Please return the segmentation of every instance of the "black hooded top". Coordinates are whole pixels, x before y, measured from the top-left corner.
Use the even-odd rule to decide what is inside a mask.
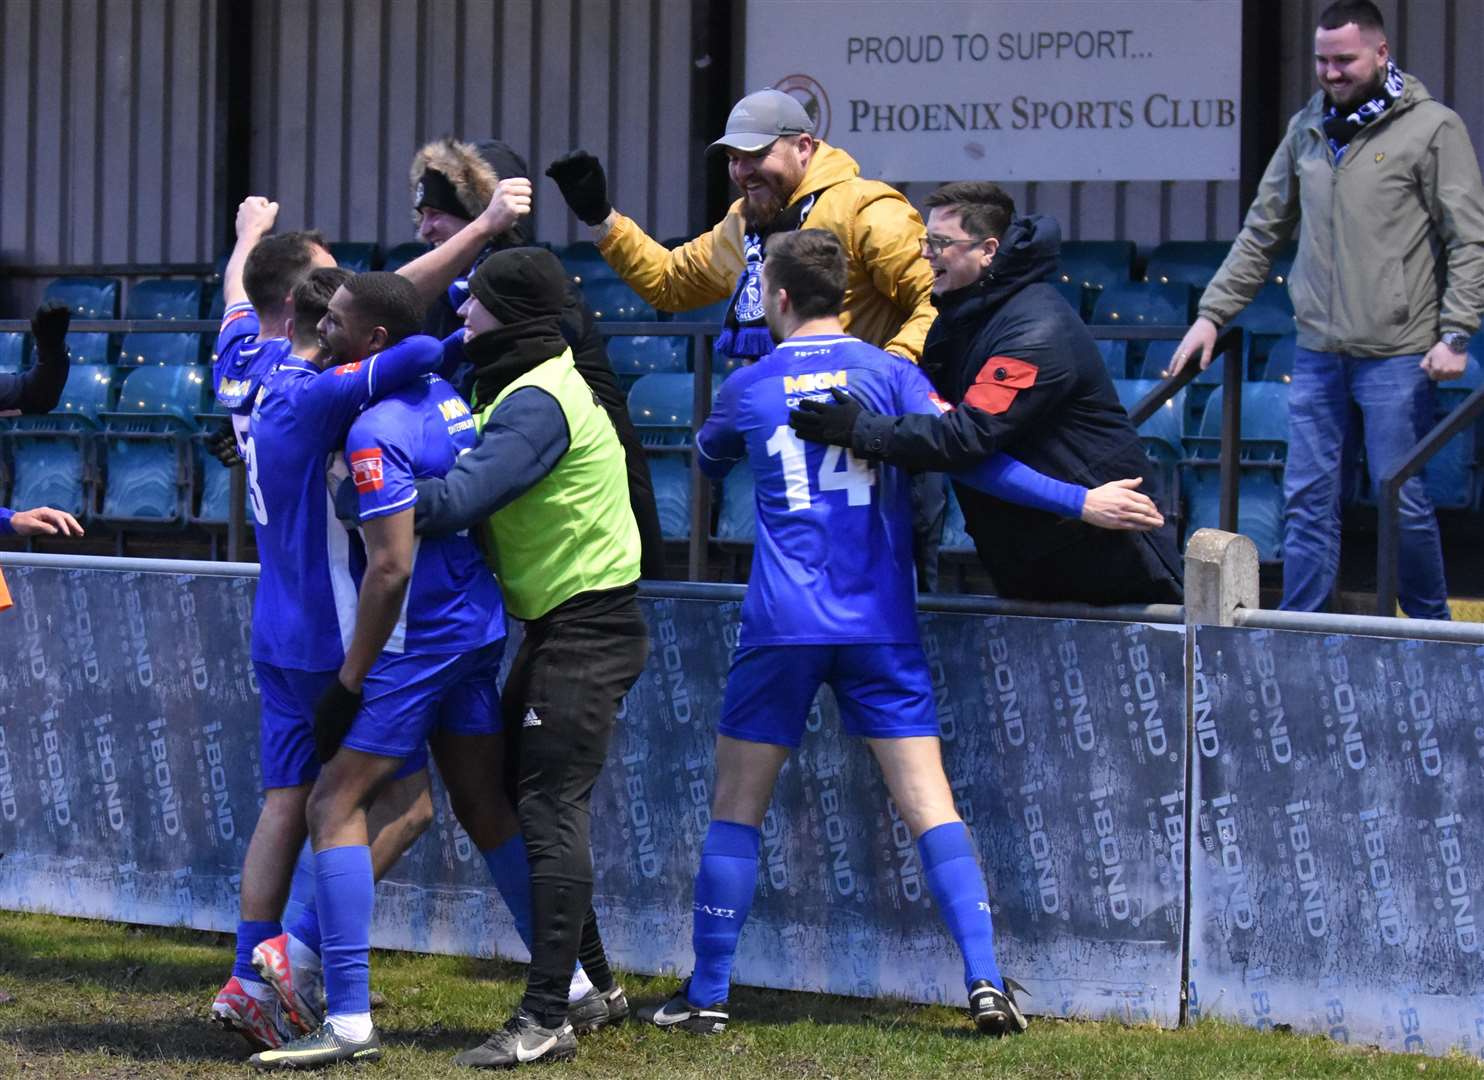
[[[942,397],[957,408],[941,417],[862,415],[852,434],[855,453],[918,470],[951,471],[977,462],[1002,449],[1052,477],[1092,488],[1117,479],[1143,476],[1141,491],[1160,501],[1158,475],[1116,394],[1097,345],[1080,318],[1050,282],[1059,265],[1060,231],[1054,218],[1036,215],[1013,219],[985,275],[971,285],[933,298],[940,314],[929,330],[921,363]],[[1181,580],[1180,561],[1170,523],[1152,534],[1121,533],[1099,536],[1100,529],[1006,502],[956,484],[968,530],[985,565],[1005,596],[1040,591],[1034,598],[1109,602],[1110,597],[1047,595],[1045,588],[1018,590],[1015,584],[1027,565],[1043,558],[1093,540],[1105,544],[1114,538],[1135,546],[1151,578]]]

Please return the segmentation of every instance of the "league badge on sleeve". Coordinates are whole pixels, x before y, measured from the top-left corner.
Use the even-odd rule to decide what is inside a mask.
[[[357,491],[362,494],[368,494],[383,489],[383,459],[382,452],[378,447],[353,452],[349,457],[351,473]]]

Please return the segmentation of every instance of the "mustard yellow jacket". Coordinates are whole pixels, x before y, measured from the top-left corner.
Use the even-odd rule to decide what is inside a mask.
[[[841,319],[847,333],[916,362],[936,313],[931,303],[932,275],[918,247],[925,230],[921,217],[901,193],[883,182],[861,179],[857,163],[844,151],[819,141],[804,176],[789,205],[817,192],[817,200],[803,225],[834,232],[847,248],[848,280]],[[606,260],[631,288],[657,309],[675,312],[693,309],[730,297],[744,266],[743,244],[744,224],[738,199],[715,228],[674,250],[666,250],[629,218],[617,214],[614,226],[598,246]]]

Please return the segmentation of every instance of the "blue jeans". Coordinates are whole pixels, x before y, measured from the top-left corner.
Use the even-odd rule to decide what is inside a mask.
[[[1401,462],[1432,425],[1434,416],[1433,383],[1420,368],[1420,354],[1381,359],[1362,359],[1334,353],[1315,352],[1299,347],[1295,352],[1290,398],[1290,437],[1284,480],[1285,522],[1283,610],[1318,611],[1326,605],[1339,572],[1342,453],[1350,424],[1352,404],[1360,409],[1370,477],[1377,492],[1380,479]],[[1421,475],[1404,483],[1400,493],[1399,601],[1404,612],[1411,617],[1449,619],[1438,524]]]

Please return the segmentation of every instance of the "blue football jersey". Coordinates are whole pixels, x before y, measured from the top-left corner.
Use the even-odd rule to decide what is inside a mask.
[[[336,519],[326,468],[329,457],[340,449],[349,426],[365,405],[432,372],[442,360],[439,341],[418,334],[366,360],[321,371],[308,361],[292,356],[263,377],[254,401],[244,455],[248,470],[248,485],[261,566],[254,608],[252,655],[255,660],[302,670],[325,670],[340,665],[354,628],[357,594],[349,563],[349,535]]]
[[[833,335],[789,339],[759,362],[734,372],[721,387],[711,414],[696,439],[702,469],[712,476],[720,475],[745,456],[754,474],[757,527],[752,570],[742,612],[739,645],[869,643],[901,644],[918,641],[910,476],[904,469],[861,461],[846,449],[803,441],[788,425],[789,410],[805,398],[827,398],[832,387],[847,390],[867,408],[888,414],[946,411],[925,375],[914,365],[852,337]]]
[[[463,452],[473,449],[478,439],[471,409],[446,380],[432,374],[368,407],[352,424],[345,448],[347,464],[358,495],[360,521],[410,510],[416,503],[415,479],[444,476]],[[505,636],[505,617],[500,589],[467,531],[441,538],[421,537],[416,540],[414,563],[401,616],[383,651],[391,653],[449,654],[478,648]]]
[[[240,452],[245,454],[248,420],[256,392],[263,378],[278,364],[292,356],[292,344],[287,338],[259,339],[260,324],[251,304],[244,301],[231,305],[224,313],[216,344],[213,372],[213,390],[217,402],[230,413]]]

